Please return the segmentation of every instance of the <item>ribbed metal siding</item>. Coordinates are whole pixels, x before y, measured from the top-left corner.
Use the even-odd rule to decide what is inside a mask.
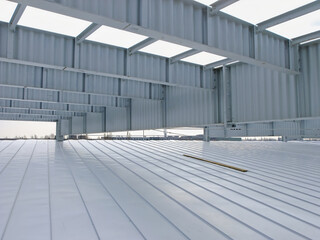
[[[250,124],[247,124],[247,130],[248,136],[272,136],[273,134],[273,129],[272,131],[273,126],[272,123],[254,123]]]
[[[273,127],[274,125],[274,135],[277,136],[299,136],[300,134],[300,122],[298,121],[295,122],[291,121],[286,121],[282,122],[274,122]]]
[[[183,84],[196,87],[201,87],[200,77],[201,73],[201,67],[193,64],[189,64],[181,62],[177,62],[179,63],[175,63],[171,69],[170,82],[173,83]]]
[[[13,64],[6,63],[4,62],[0,62],[0,83],[7,84],[19,85],[28,86],[41,86],[41,68],[39,68],[28,66]]]
[[[8,24],[1,22],[0,23],[0,56],[3,57],[7,57],[7,51],[8,35]]]
[[[312,44],[307,46],[301,47],[300,55],[301,59],[301,70],[302,74],[299,81],[299,87],[300,111],[302,117],[311,117],[320,116],[320,43]]]
[[[208,124],[214,122],[214,116],[213,96],[213,92],[198,90],[194,90],[171,87],[172,88],[168,88],[166,95],[167,107],[167,127],[187,126]]]
[[[304,121],[304,130],[303,134],[306,136],[314,136],[319,137],[320,135],[320,119],[313,119],[315,120],[310,120]]]
[[[162,106],[161,102],[148,102],[141,100],[137,100],[133,99],[131,107],[132,107],[131,111],[132,125],[132,130],[145,129],[152,129],[161,128],[163,127],[162,116]]]
[[[119,131],[128,130],[127,121],[127,110],[123,108],[110,108],[106,109],[106,131]]]
[[[125,95],[126,96],[143,98],[150,99],[161,99],[161,89],[160,85],[155,85],[148,83],[137,82],[121,80],[121,94]]]
[[[284,67],[288,67],[288,57],[288,44],[288,40],[287,40],[283,38],[276,37],[272,34],[263,32],[264,33],[257,33],[256,37],[256,41],[255,43],[257,46],[255,54],[256,58],[264,61],[272,63],[276,65]]]
[[[209,29],[208,38],[208,45],[240,54],[247,56],[250,56],[250,25],[245,25],[231,20],[222,16],[217,15],[208,17],[208,31]]]
[[[43,74],[45,75],[46,79],[46,81],[43,87],[48,88],[58,89],[62,89],[72,91],[78,91],[82,92],[83,90],[87,90],[87,88],[84,88],[82,78],[83,80],[83,74],[63,71],[57,70],[47,69]],[[39,85],[37,85],[37,87],[41,87],[41,78],[39,78]],[[92,85],[91,83],[90,86]]]
[[[260,120],[287,119],[297,117],[296,102],[297,98],[295,77],[291,75],[286,75],[285,73],[281,73],[245,64],[237,64],[230,68],[231,87],[232,105],[232,122],[242,122]]]
[[[80,134],[84,132],[84,117],[74,117],[70,120],[71,122],[71,127],[70,132],[73,134]]]
[[[87,113],[86,116],[87,130],[86,128],[87,133],[98,133],[103,132],[105,128],[104,125],[104,118],[103,113]]]
[[[14,58],[21,60],[23,60],[41,63],[63,66],[69,67],[73,67],[73,46],[74,42],[72,38],[55,34],[35,30],[31,31],[28,28],[20,27],[16,29],[14,40]]]
[[[135,54],[131,56],[129,56],[129,73],[128,73],[130,76],[143,78],[150,79],[162,82],[166,81],[166,59],[162,57],[152,55],[148,54],[140,53],[139,54]]]
[[[142,3],[143,9],[142,13],[149,15],[147,16],[143,16],[141,23],[142,26],[154,29],[154,30],[190,40],[198,42],[203,42],[203,28],[200,28],[204,16],[206,16],[206,13],[204,13],[202,8],[196,6],[191,3],[186,1],[166,0],[152,0],[148,1],[144,0]]]
[[[80,49],[80,68],[101,72],[105,72],[115,74],[119,74],[124,75],[124,71],[125,63],[124,59],[125,53],[124,49],[119,48],[91,42],[86,41],[81,44]]]

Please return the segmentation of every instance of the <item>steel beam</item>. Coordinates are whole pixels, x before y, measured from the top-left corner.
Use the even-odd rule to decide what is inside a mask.
[[[292,39],[292,45],[300,44],[300,43],[308,41],[315,39],[320,38],[320,31],[315,31],[317,32],[313,32],[299,37]]]
[[[43,115],[62,116],[67,117],[80,116],[84,116],[85,114],[85,112],[68,111],[64,110],[52,110],[48,109],[28,108],[10,107],[6,107],[0,106],[0,112],[7,113],[12,113],[31,114],[39,114]],[[94,112],[97,113],[102,113],[100,112]]]
[[[257,59],[227,50],[222,49],[205,44],[198,41],[190,40],[190,38],[178,37],[172,33],[160,32],[157,26],[150,24],[146,27],[137,25],[136,22],[129,22],[128,17],[125,22],[120,20],[114,16],[105,16],[93,13],[86,9],[84,11],[82,6],[74,0],[62,3],[57,0],[50,1],[44,0],[10,0],[12,1],[28,5],[50,11],[66,15],[99,24],[125,30],[127,31],[144,35],[156,40],[162,40],[186,46],[187,47],[201,51],[204,51],[229,58],[238,61],[266,68],[273,70],[290,74],[299,74],[299,73],[290,69],[283,67],[261,60]],[[130,10],[129,6],[125,5],[125,6],[129,12]],[[136,17],[140,18],[141,16]]]
[[[50,111],[50,110],[25,108],[6,107],[0,107],[0,113],[9,113],[20,114],[39,115],[58,116],[64,117],[83,116],[84,116],[85,113],[76,113],[65,111],[58,111],[54,110]]]
[[[157,39],[152,38],[148,38],[143,41],[135,45],[128,49],[129,56],[130,55],[132,55],[141,49],[157,41]]]
[[[91,107],[87,106],[84,108],[78,109],[80,105],[61,103],[50,103],[35,101],[33,102],[21,100],[16,100],[0,99],[0,107],[9,108],[29,109],[38,110],[44,110],[60,112],[69,112],[74,114],[86,112],[97,112],[98,113],[102,112],[102,107],[95,107],[92,111]]]
[[[212,89],[207,89],[191,86],[175,83],[166,82],[149,79],[142,78],[123,75],[110,73],[100,72],[90,70],[74,68],[70,67],[61,66],[45,64],[21,60],[5,58],[0,58],[0,62],[19,64],[27,66],[40,67],[47,69],[51,69],[70,72],[79,73],[84,73],[90,75],[100,76],[114,78],[119,79],[130,80],[139,82],[150,83],[154,84],[170,86],[175,87],[179,87],[202,90],[207,91],[212,91]],[[129,97],[125,97],[128,98],[132,98],[131,96]]]
[[[92,23],[92,24],[88,27],[76,37],[76,43],[79,44],[82,42],[89,36],[94,32],[101,27],[101,24]]]
[[[295,9],[285,13],[272,18],[262,22],[258,24],[258,31],[261,31],[271,27],[279,24],[293,19],[309,13],[317,10],[320,9],[320,0],[317,0],[301,7]]]
[[[162,99],[153,99],[148,96],[144,97],[136,97],[128,95],[124,95],[103,93],[98,93],[95,91],[85,91],[85,92],[78,90],[80,91],[73,91],[63,87],[57,85],[53,87],[40,87],[35,85],[29,84],[28,87],[25,87],[24,86],[23,81],[19,84],[11,82],[3,82],[1,78],[0,79],[0,86],[5,86],[20,87],[24,87],[24,88],[25,89],[29,89],[46,90],[55,91],[61,94],[62,92],[65,93],[69,93],[84,94],[89,95],[95,97],[106,97],[104,96],[111,97],[115,97],[125,99],[140,99],[150,101],[159,101]]]
[[[0,87],[6,90],[0,93],[0,99],[19,100],[31,101],[36,102],[61,103],[63,103],[86,106],[103,106],[101,107],[108,106],[115,107],[114,105],[107,102],[99,103],[101,102],[96,102],[87,98],[82,98],[78,99],[78,98],[71,97],[67,99],[63,99],[62,97],[59,97],[59,95],[56,91],[48,90],[38,90],[36,94],[34,92],[31,94],[28,92],[29,88],[19,87],[5,86]]]
[[[176,62],[180,61],[180,60],[185,58],[196,54],[200,52],[199,50],[192,49],[188,51],[175,56],[171,58],[170,59],[170,63],[172,64]]]
[[[204,66],[204,69],[205,71],[216,67],[226,65],[236,61],[229,59],[224,59],[219,61],[218,61]]]
[[[12,120],[16,120],[17,116],[19,118],[23,118],[28,119],[31,121],[45,121],[49,120],[50,118],[52,121],[56,121],[60,119],[69,119],[69,117],[55,116],[50,115],[32,114],[11,113],[0,112],[0,119],[5,120],[7,119],[2,116],[7,116],[8,120],[10,119]],[[46,120],[44,119],[48,119]]]
[[[18,4],[13,14],[9,23],[9,26],[10,30],[14,31],[23,13],[26,8],[27,5],[25,4]]]
[[[224,8],[240,0],[218,0],[218,1],[212,4],[211,5],[212,9],[212,13],[215,14]]]

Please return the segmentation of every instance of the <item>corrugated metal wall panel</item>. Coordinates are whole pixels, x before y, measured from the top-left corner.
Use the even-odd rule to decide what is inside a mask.
[[[206,124],[213,123],[215,115],[214,113],[213,98],[213,92],[199,90],[195,90],[185,89],[172,87],[167,89],[166,97],[167,105],[167,127],[187,126],[200,125]]]
[[[197,87],[201,87],[200,77],[201,75],[201,67],[197,65],[185,63],[183,62],[177,62],[172,66],[171,70],[171,74],[169,78],[171,83],[185,84],[185,85]]]
[[[8,35],[8,24],[3,22],[0,22],[0,52],[0,56],[3,57],[7,57],[7,51]]]
[[[222,126],[210,126],[209,131],[210,137],[217,138],[226,136],[225,135],[224,127]]]
[[[239,137],[246,136],[247,134],[247,126],[244,124],[238,124],[235,126],[231,127],[227,127],[227,132],[226,130],[227,137]]]
[[[123,75],[125,74],[124,70],[125,66],[124,55],[125,57],[125,50],[119,48],[91,42],[85,40],[80,46],[80,68],[101,72],[105,72],[115,74],[119,74]]]
[[[203,18],[207,14],[204,13],[202,8],[192,5],[192,3],[184,1],[168,0],[153,0],[145,2],[149,10],[148,16],[144,16],[145,21],[142,21],[142,25],[164,33],[171,34],[175,36],[180,37],[199,42],[203,42],[203,28],[198,28],[201,26]]]
[[[16,101],[12,101],[12,107],[16,107],[31,108],[40,108],[40,103],[34,102],[30,102]],[[10,104],[10,100],[0,100],[1,102],[0,104],[1,106],[3,101],[9,102]],[[43,103],[44,105],[46,104],[44,103]],[[6,105],[6,104],[2,104],[4,105]],[[60,109],[63,110],[65,109]],[[44,107],[46,107],[45,105]],[[55,109],[57,109],[56,107]]]
[[[85,89],[87,88],[83,89],[83,83],[82,78],[83,80],[83,75],[82,73],[78,73],[63,71],[57,70],[47,69],[42,73],[45,75],[46,79],[45,84],[44,82],[43,87],[48,88],[59,89],[63,89],[71,91],[80,91],[87,90]],[[41,75],[39,78],[39,83],[38,87],[41,87]],[[40,69],[42,68],[37,68]]]
[[[161,89],[158,87],[152,87],[154,86],[149,83],[147,83],[128,81],[122,80],[121,83],[121,92],[122,94],[127,96],[134,97],[150,99],[160,99],[160,94]]]
[[[81,105],[70,105],[69,107],[70,111],[86,112],[91,111],[91,106]]]
[[[85,91],[89,92],[93,92],[103,94],[118,94],[119,92],[119,79],[105,77],[99,76],[90,75],[86,75],[85,78],[85,85],[84,87]]]
[[[74,134],[80,134],[84,132],[84,117],[74,117],[70,120],[71,122],[71,133]]]
[[[162,114],[162,106],[161,102],[148,102],[141,100],[137,100],[133,99],[131,107],[132,107],[131,112],[132,124],[132,130],[147,129],[152,129],[161,128],[163,127]]]
[[[73,67],[73,48],[74,42],[73,38],[55,34],[35,30],[31,31],[28,28],[20,27],[16,29],[14,40],[14,58],[21,60],[23,60],[41,63],[56,65],[69,67]]]
[[[276,65],[284,67],[288,67],[288,63],[286,59],[288,55],[288,40],[287,40],[283,38],[276,37],[272,34],[271,34],[264,32],[259,32],[261,33],[257,33],[256,40],[257,47],[257,51],[255,54],[257,59],[272,63]]]
[[[86,121],[87,125],[86,132],[89,133],[99,133],[103,132],[105,128],[104,125],[104,118],[103,113],[87,113],[86,116]]]
[[[61,134],[65,135],[69,135],[70,134],[69,121],[70,120],[61,120]]]
[[[248,24],[246,25],[238,23],[227,18],[223,16],[217,15],[208,17],[208,27],[209,31],[208,36],[208,45],[240,54],[247,56],[250,56],[250,30],[249,32],[250,25]]]
[[[274,128],[274,135],[277,136],[299,136],[300,134],[300,121],[294,121],[296,122],[290,121],[286,121],[282,122],[274,122],[273,126]]]
[[[111,131],[109,132],[116,131],[121,131],[128,130],[127,121],[127,110],[123,108],[107,108],[106,111],[106,131]]]
[[[71,93],[65,93],[63,92],[61,96],[60,101],[62,101],[62,100],[66,102],[72,103],[89,104],[89,99],[88,94],[82,94],[70,92]]]
[[[38,68],[29,66],[13,64],[2,62],[0,62],[0,83],[5,84],[10,84],[26,86],[41,86],[41,68]]]
[[[117,100],[113,97],[105,96],[100,95],[102,96],[91,96],[90,99],[90,103],[94,105],[107,106],[115,107],[117,103],[116,104]],[[122,103],[119,103],[119,107],[121,104]]]
[[[143,78],[150,79],[163,82],[166,81],[166,59],[162,57],[152,55],[143,53],[138,53],[140,54],[135,54],[131,56],[129,56],[129,67],[128,71],[130,76]]]
[[[250,124],[247,124],[247,132],[248,136],[272,136],[273,134],[273,127],[272,123],[254,123]]]
[[[300,103],[300,107],[301,117],[313,117],[320,116],[320,43],[318,43],[305,46],[301,47],[300,53],[301,61],[301,70],[302,74],[299,81],[298,86]]]
[[[316,119],[312,120],[309,120],[303,121],[304,127],[303,134],[306,136],[315,136],[319,137],[320,135],[320,119]]]
[[[19,99],[23,98],[23,89],[12,88],[10,87],[2,86],[0,89],[0,95],[4,97],[5,98],[15,98]]]
[[[241,122],[261,120],[286,119],[297,117],[296,102],[297,98],[296,91],[296,84],[294,76],[272,71],[265,69],[245,64],[238,64],[231,67],[230,68],[231,91],[232,101],[232,122]]]

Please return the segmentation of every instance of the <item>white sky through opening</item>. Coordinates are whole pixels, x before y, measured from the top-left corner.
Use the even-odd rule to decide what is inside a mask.
[[[177,55],[192,49],[181,45],[176,44],[160,40],[152,44],[151,44],[140,50],[142,52],[153,54],[169,58]]]
[[[320,10],[318,10],[302,16],[289,21],[283,23],[272,27],[267,30],[271,31],[288,38],[293,38],[313,32],[320,30]]]
[[[124,48],[129,48],[146,39],[148,38],[145,36],[114,28],[106,26],[102,26],[96,31],[88,37],[86,38],[89,40],[93,41],[107,44]]]
[[[182,61],[188,62],[200,65],[205,65],[222,60],[227,58],[221,56],[205,52],[200,52],[200,53],[190,56],[186,58],[182,59]]]
[[[13,14],[16,8],[17,4],[17,3],[7,1],[3,0],[0,0],[0,21],[6,22],[8,23],[10,21]]]
[[[28,6],[25,10],[18,24],[24,26],[42,30],[52,32],[69,36],[76,37],[92,23],[87,21],[63,15],[47,11],[31,7]]]
[[[276,16],[297,8],[307,4],[315,0],[241,0],[223,9],[221,11],[238,18],[254,24],[257,24],[261,22]]]

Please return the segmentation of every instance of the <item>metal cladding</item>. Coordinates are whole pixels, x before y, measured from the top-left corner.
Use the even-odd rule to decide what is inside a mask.
[[[20,7],[16,13],[20,15],[26,5],[66,15],[88,21],[93,23],[77,37],[72,37],[16,25],[17,19],[10,25],[0,22],[0,83],[1,117],[8,119],[12,112],[12,118],[24,119],[27,113],[39,120],[55,119],[63,121],[63,134],[146,129],[191,126],[207,126],[218,124],[246,123],[256,121],[290,120],[320,116],[319,99],[319,42],[311,45],[293,45],[292,41],[221,12],[212,12],[211,8],[190,0],[92,0],[89,5],[86,0],[38,0],[16,0]],[[86,40],[87,36],[103,25],[147,36],[145,40],[127,49]],[[158,40],[166,41],[190,48],[187,52],[168,58],[140,52],[141,47],[154,43]],[[211,64],[204,66],[184,62],[182,58],[202,51],[219,55],[227,58],[219,62],[225,67]],[[6,108],[17,108],[9,113]],[[48,114],[45,110],[54,111]]]
[[[62,240],[131,239],[317,239],[320,234],[319,180],[319,143],[292,142],[285,144],[278,142],[218,142],[205,143],[198,141],[121,141],[100,141],[72,140],[61,143],[47,140],[0,141],[0,236],[2,240],[21,239]],[[184,154],[249,170],[243,172],[183,156]]]

